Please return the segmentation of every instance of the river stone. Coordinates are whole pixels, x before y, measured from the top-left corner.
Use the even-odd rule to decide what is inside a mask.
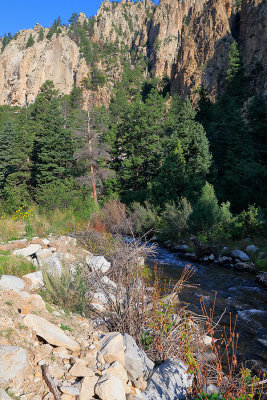
[[[146,377],[150,371],[154,368],[154,363],[147,356],[145,352],[138,347],[134,339],[128,333],[123,334],[125,350],[125,368],[129,376],[132,380],[136,380],[140,377]]]
[[[28,356],[26,351],[20,347],[16,346],[0,345],[0,384],[4,385],[12,381],[18,386],[22,384],[24,376],[24,372],[28,366]]]
[[[30,289],[32,290],[36,290],[44,286],[43,278],[42,273],[42,271],[38,270],[40,271],[38,271],[24,275],[22,278],[30,281]]]
[[[120,333],[116,332],[113,332],[106,335],[100,340],[99,345],[100,351],[104,358],[105,362],[110,364],[115,361],[119,361],[124,367],[125,363],[124,344],[123,336]]]
[[[14,250],[13,253],[14,255],[19,256],[25,257],[30,256],[34,254],[43,247],[39,244],[30,244],[28,247],[20,249]]]
[[[250,245],[246,247],[246,252],[253,254],[255,254],[259,249],[260,248],[254,245]]]
[[[79,389],[77,387],[71,386],[61,386],[60,389],[62,393],[67,394],[73,396],[79,396]]]
[[[39,316],[33,314],[29,314],[24,317],[24,324],[29,328],[30,328],[36,332],[36,334],[44,339],[50,344],[57,346],[61,346],[75,352],[80,350],[79,344],[65,334],[64,331],[55,325],[49,322],[45,319]]]
[[[123,383],[120,378],[114,375],[110,374],[104,374],[98,381],[95,387],[95,393],[99,396],[101,400],[126,400],[125,392]]]
[[[6,275],[2,275],[0,278],[0,290],[12,290],[18,292],[19,292],[24,289],[25,285],[24,281],[18,277]]]
[[[87,256],[86,258],[86,262],[89,267],[91,267],[92,270],[96,272],[100,272],[104,274],[110,269],[110,262],[109,262],[102,256],[95,256],[91,257]]]
[[[12,400],[10,396],[2,389],[0,387],[0,400]]]
[[[183,362],[179,360],[175,360],[167,359],[164,363],[155,369],[152,375],[147,382],[147,388],[145,392],[144,392],[146,400],[182,400],[190,397],[189,390],[192,384],[192,378],[187,373],[188,368]]]
[[[240,259],[242,261],[249,261],[250,259],[250,257],[244,252],[240,250],[233,250],[231,253],[231,255],[232,257]]]

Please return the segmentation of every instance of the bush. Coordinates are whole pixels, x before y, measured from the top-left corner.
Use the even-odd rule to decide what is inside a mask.
[[[134,202],[131,206],[131,213],[130,217],[132,224],[134,232],[140,235],[146,234],[155,230],[156,227],[159,220],[156,209],[150,203],[146,202],[142,206],[139,202]]]
[[[223,204],[219,206],[217,198],[215,194],[213,186],[206,182],[202,189],[200,198],[194,207],[192,213],[190,217],[190,227],[194,232],[203,231],[208,232],[213,229],[220,224],[229,223],[231,219],[230,204],[229,202]]]
[[[164,211],[162,214],[162,227],[161,234],[165,240],[167,238],[174,241],[179,239],[183,235],[185,235],[188,230],[188,220],[192,212],[191,206],[189,202],[186,198],[181,198],[177,205],[173,202],[171,203],[167,203]]]
[[[89,304],[88,296],[86,296],[88,289],[83,276],[83,272],[79,263],[69,265],[63,262],[62,273],[60,274],[56,271],[51,272],[48,268],[43,268],[43,277],[45,288],[41,292],[42,296],[46,301],[59,306],[66,310],[79,313],[80,314],[88,314],[89,310]]]

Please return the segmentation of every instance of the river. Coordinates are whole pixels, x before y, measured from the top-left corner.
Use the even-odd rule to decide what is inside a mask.
[[[217,291],[217,297],[215,311],[215,322],[226,308],[226,311],[219,325],[229,326],[229,312],[234,318],[237,314],[237,327],[236,332],[239,332],[238,359],[240,364],[246,362],[247,367],[251,368],[255,366],[263,371],[267,369],[267,290],[256,281],[254,275],[247,273],[235,271],[220,266],[216,264],[203,265],[195,262],[191,263],[181,259],[176,254],[158,246],[156,254],[156,261],[161,267],[162,272],[165,278],[170,279],[175,282],[179,279],[185,266],[190,264],[194,269],[194,275],[189,282],[198,286],[195,288],[184,288],[179,297],[182,302],[188,304],[188,308],[197,313],[201,314],[200,298],[203,297],[207,309],[213,305],[215,293]],[[155,264],[155,256],[147,262],[152,266]]]

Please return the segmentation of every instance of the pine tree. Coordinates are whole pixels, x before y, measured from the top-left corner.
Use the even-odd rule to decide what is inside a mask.
[[[30,47],[34,44],[34,40],[32,34],[33,33],[31,33],[26,44],[26,49]]]
[[[64,129],[64,119],[62,116],[58,97],[52,82],[48,81],[42,86],[40,93],[37,98],[32,113],[32,118],[36,125],[37,132],[33,152],[33,160],[34,164],[33,168],[34,182],[35,186],[40,186],[44,184],[54,183],[63,180],[71,175],[73,163],[73,147],[70,132]]]
[[[228,83],[228,89],[232,96],[236,96],[238,102],[243,102],[245,94],[244,87],[245,82],[243,62],[242,63],[241,54],[238,45],[235,40],[231,45],[229,53],[228,67],[227,72],[226,80]]]
[[[9,171],[11,159],[12,157],[10,151],[11,150],[12,136],[14,136],[14,132],[12,124],[10,121],[8,121],[3,132],[0,136],[0,190],[2,194],[5,186],[7,176]]]

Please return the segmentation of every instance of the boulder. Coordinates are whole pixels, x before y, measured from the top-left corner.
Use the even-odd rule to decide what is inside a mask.
[[[89,376],[91,377],[86,377],[82,380],[80,394],[80,400],[87,400],[94,396],[95,390],[95,386],[99,378],[98,376]]]
[[[38,270],[40,271],[38,271],[24,275],[22,278],[29,281],[30,283],[30,289],[32,290],[36,290],[44,286],[43,278],[42,273],[42,271]]]
[[[107,373],[109,374],[105,374],[100,378],[95,386],[95,392],[99,397],[102,400],[126,400],[125,392],[123,383],[120,378],[114,375]]]
[[[192,378],[187,373],[188,368],[183,362],[179,360],[175,360],[167,359],[164,363],[155,369],[152,375],[147,382],[147,388],[145,392],[145,400],[176,400],[185,399],[190,397],[190,388],[192,384]]]
[[[78,360],[69,371],[69,373],[71,376],[78,377],[87,377],[94,376],[94,371],[87,367],[87,365],[86,361],[80,360]]]
[[[145,352],[138,347],[134,339],[130,335],[125,333],[123,335],[125,350],[125,368],[129,376],[132,380],[136,380],[140,377],[147,377],[149,373],[154,367],[154,363],[147,356]]]
[[[232,251],[231,252],[231,256],[234,258],[236,258],[242,261],[249,261],[250,259],[250,257],[244,252],[240,250],[234,250]]]
[[[231,257],[223,256],[219,258],[218,261],[221,265],[222,264],[231,263],[232,262],[232,258]]]
[[[52,251],[49,249],[41,249],[36,252],[36,255],[38,261],[39,261],[48,257],[52,257],[53,255]]]
[[[0,400],[12,400],[10,396],[2,389],[0,387]]]
[[[42,238],[42,243],[45,245],[49,245],[50,244],[50,240],[49,240],[45,238],[43,240]]]
[[[106,285],[115,289],[117,288],[117,287],[116,283],[109,279],[107,276],[103,276],[101,279],[102,282]]]
[[[49,322],[45,319],[37,315],[29,314],[24,317],[24,324],[29,328],[35,331],[37,335],[41,337],[45,340],[50,344],[57,346],[61,346],[72,351],[79,351],[80,347],[78,343],[64,333],[64,331],[55,325]]]
[[[86,262],[88,266],[93,270],[91,271],[100,272],[104,274],[110,269],[110,262],[109,262],[102,256],[92,256],[94,257],[87,256],[86,258]]]
[[[13,253],[14,255],[19,256],[25,257],[30,256],[34,254],[43,247],[39,244],[30,244],[28,247],[20,249],[14,250]]]
[[[40,267],[44,268],[46,269],[48,273],[56,273],[59,275],[61,275],[62,271],[62,265],[59,259],[56,254],[54,254],[50,257],[44,258],[45,259],[40,259],[39,262]]]
[[[244,271],[253,272],[255,271],[255,267],[253,263],[238,262],[234,265],[234,269],[240,271]]]
[[[26,351],[20,347],[16,346],[0,345],[0,385],[5,385],[12,381],[18,388],[22,384],[24,377],[24,373],[28,365],[28,355]]]
[[[0,246],[0,250],[5,251],[9,251],[17,249],[25,248],[25,244],[27,247],[28,243],[27,239],[23,239],[19,240],[10,241],[7,243],[1,243]]]
[[[105,362],[110,364],[115,361],[119,361],[123,367],[125,364],[124,344],[124,340],[123,337],[120,333],[116,332],[113,332],[106,335],[101,339],[99,343],[99,347],[100,351],[104,358]]]
[[[19,292],[23,290],[25,286],[25,284],[23,280],[17,277],[13,276],[6,275],[2,275],[0,278],[0,290],[12,290],[16,292]]]
[[[183,244],[180,245],[178,244],[174,246],[174,249],[179,252],[179,251],[184,252],[186,252],[187,251],[189,247],[187,245]]]
[[[259,249],[260,248],[254,245],[248,245],[246,248],[246,252],[250,253],[251,254],[255,254]]]
[[[62,367],[55,365],[49,365],[48,368],[48,373],[53,377],[58,378],[62,378],[60,377],[64,376],[64,369]]]
[[[75,396],[79,396],[79,392],[80,393],[78,388],[73,386],[61,386],[60,389],[63,394],[67,394],[74,397]]]

